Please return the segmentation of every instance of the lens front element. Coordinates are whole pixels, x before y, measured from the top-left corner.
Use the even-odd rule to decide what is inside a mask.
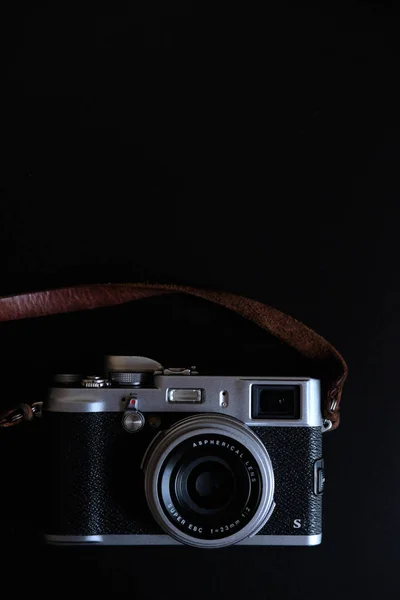
[[[214,511],[223,510],[234,496],[236,488],[236,484],[234,474],[228,464],[224,461],[212,456],[206,457],[200,459],[195,466],[191,465],[186,471],[191,473],[187,477],[183,477],[177,483],[182,492],[182,497],[187,495],[195,511]]]
[[[273,500],[274,477],[271,463],[267,451],[256,435],[244,424],[230,417],[215,415],[199,415],[182,420],[170,429],[149,448],[145,463],[145,493],[153,517],[167,533],[184,543],[201,547],[218,547],[233,544],[257,532],[266,522]]]

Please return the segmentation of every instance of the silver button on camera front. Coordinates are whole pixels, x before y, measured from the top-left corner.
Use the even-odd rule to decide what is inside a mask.
[[[169,403],[201,403],[203,400],[203,389],[193,389],[181,388],[179,389],[169,389],[167,393],[167,399]]]
[[[135,433],[139,431],[144,427],[145,421],[143,414],[137,411],[132,411],[125,413],[122,420],[122,424],[125,430],[130,433]]]
[[[219,406],[222,408],[227,408],[229,405],[229,395],[227,390],[221,390],[219,394]]]

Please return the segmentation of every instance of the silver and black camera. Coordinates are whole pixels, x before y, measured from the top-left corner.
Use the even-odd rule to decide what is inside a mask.
[[[319,380],[305,377],[201,376],[194,369],[165,369],[155,361],[140,357],[108,356],[104,376],[57,375],[42,410],[47,438],[50,500],[46,526],[46,541],[61,544],[184,544],[204,548],[214,548],[232,545],[315,545],[321,543],[322,494],[325,480],[322,453],[322,421]]]

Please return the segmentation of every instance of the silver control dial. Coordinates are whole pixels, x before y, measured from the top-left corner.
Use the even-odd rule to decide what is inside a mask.
[[[144,387],[152,384],[153,380],[153,374],[148,372],[131,372],[109,371],[109,378],[112,383],[113,384],[121,386],[129,386]]]
[[[56,384],[65,385],[72,385],[76,383],[81,383],[82,379],[82,375],[80,374],[58,373],[60,374],[56,374],[53,376],[53,380]]]

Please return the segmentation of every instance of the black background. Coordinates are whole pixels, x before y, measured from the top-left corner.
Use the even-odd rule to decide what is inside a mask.
[[[15,3],[15,13],[1,20],[9,70],[3,93],[2,132],[0,254],[2,258],[0,289],[2,295],[77,283],[144,280],[190,284],[236,292],[276,306],[311,326],[337,347],[349,363],[350,376],[345,388],[340,429],[324,438],[328,477],[324,502],[324,542],[317,548],[234,548],[217,551],[200,551],[183,548],[145,548],[53,549],[40,545],[36,515],[44,503],[37,480],[36,437],[32,429],[1,433],[2,479],[1,502],[2,584],[9,577],[20,590],[123,593],[142,598],[218,597],[347,598],[375,593],[391,598],[397,586],[399,521],[398,352],[400,338],[398,264],[399,209],[398,64],[398,11],[390,2],[349,2],[341,3],[280,3],[259,15],[241,8],[220,14],[190,2],[131,3],[120,9],[98,5],[95,12],[65,3]],[[1,326],[5,389],[2,406],[14,398],[40,396],[43,371],[76,355],[90,363],[99,352],[128,351],[176,364],[195,363],[215,371],[262,368],[265,375],[292,365],[291,358],[251,326],[201,302],[177,297],[92,313]]]

